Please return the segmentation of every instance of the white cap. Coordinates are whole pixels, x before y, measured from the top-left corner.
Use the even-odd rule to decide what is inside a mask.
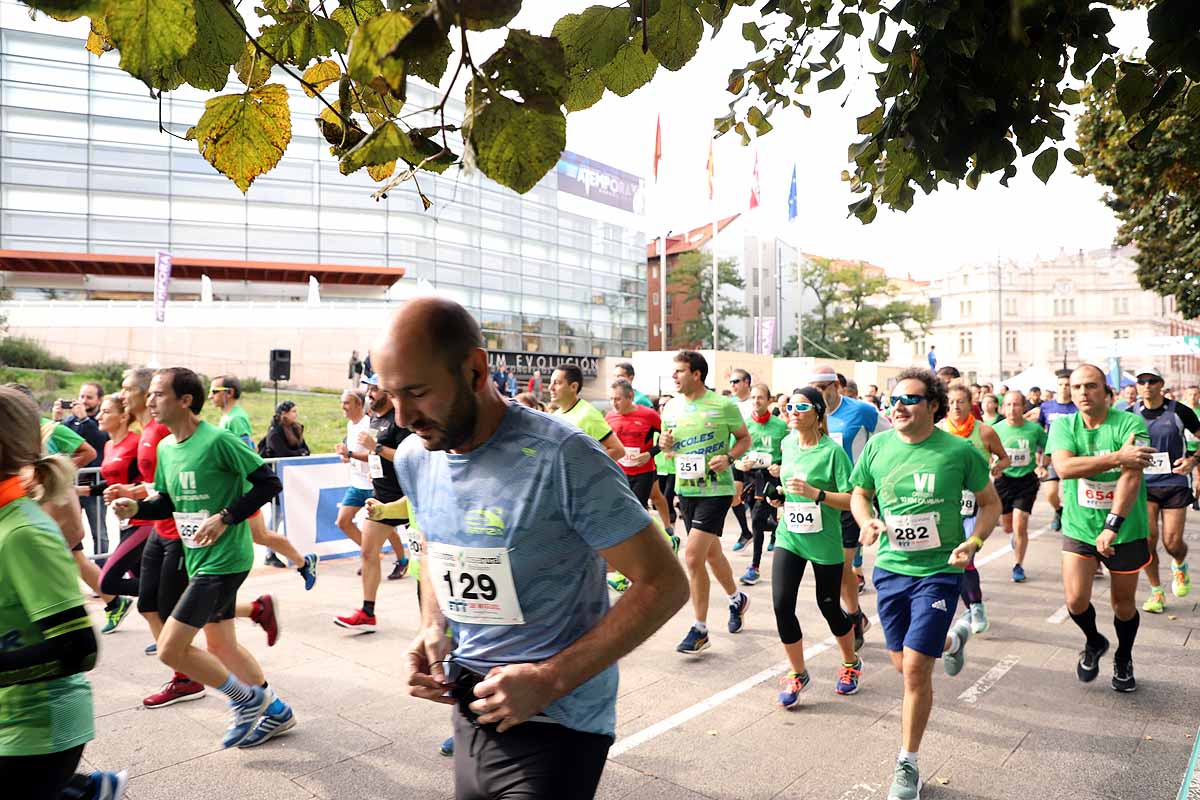
[[[816,365],[813,370],[802,378],[802,383],[806,385],[817,383],[822,383],[831,382],[838,383],[839,381],[836,371],[833,367],[826,365]]]

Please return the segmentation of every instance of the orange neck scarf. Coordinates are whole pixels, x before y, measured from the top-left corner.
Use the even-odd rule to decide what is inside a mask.
[[[27,495],[24,484],[18,476],[14,476],[0,482],[0,507],[5,506],[14,501]]]
[[[965,422],[960,424],[956,423],[949,417],[946,418],[948,428],[951,433],[962,438],[966,438],[970,437],[975,427],[976,419],[974,416],[969,414]]]

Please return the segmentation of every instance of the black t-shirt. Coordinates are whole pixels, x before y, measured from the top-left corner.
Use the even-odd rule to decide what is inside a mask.
[[[390,407],[385,414],[371,417],[369,427],[378,444],[384,447],[395,449],[412,432],[396,423],[394,409]],[[375,498],[384,503],[393,502],[406,495],[397,480],[394,465],[391,460],[380,456],[383,478],[373,478],[373,489]]]

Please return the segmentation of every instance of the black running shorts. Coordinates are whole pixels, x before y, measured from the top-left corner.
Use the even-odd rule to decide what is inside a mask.
[[[1186,486],[1179,486],[1159,487],[1147,486],[1147,499],[1149,503],[1154,503],[1161,509],[1181,509],[1190,507],[1194,501],[1194,497],[1190,488]]]
[[[172,617],[185,624],[195,628],[202,628],[207,624],[235,618],[237,592],[249,572],[240,572],[223,575],[198,575],[192,577],[172,613]]]
[[[727,514],[732,504],[732,495],[701,497],[679,496],[679,510],[688,531],[697,530],[720,537],[722,533]]]
[[[1110,557],[1101,556],[1094,545],[1064,536],[1062,547],[1063,552],[1100,561],[1113,573],[1122,574],[1137,573],[1150,562],[1150,553],[1146,538],[1114,545],[1114,555]]]
[[[1014,508],[1030,514],[1040,488],[1040,482],[1035,473],[1030,473],[1024,476],[1015,478],[1002,475],[994,480],[994,486],[1000,498],[1002,507],[1002,514],[1006,515],[1012,512]]]
[[[639,474],[626,476],[630,487],[639,502],[643,507],[647,506],[649,499],[658,477],[655,472],[647,472]]]

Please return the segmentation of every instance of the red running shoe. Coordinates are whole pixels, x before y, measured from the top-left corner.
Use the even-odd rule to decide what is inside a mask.
[[[361,630],[368,632],[373,632],[376,628],[376,617],[368,614],[359,607],[351,615],[335,617],[335,624],[344,628]]]
[[[176,703],[201,699],[206,693],[205,686],[177,672],[169,682],[165,684],[161,690],[147,697],[142,701],[145,707],[151,709],[165,707]]]
[[[268,647],[273,646],[277,641],[281,628],[278,617],[278,603],[272,594],[264,594],[252,602],[251,621],[263,628],[266,633]]]

